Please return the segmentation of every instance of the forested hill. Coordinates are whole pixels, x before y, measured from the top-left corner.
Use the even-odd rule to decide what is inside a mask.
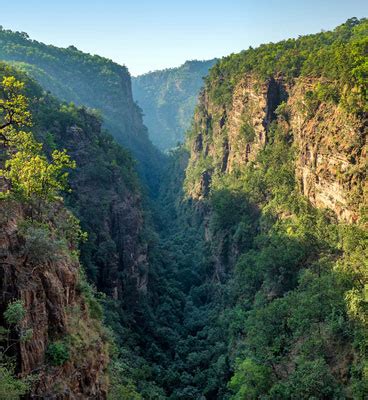
[[[202,215],[206,231],[205,240],[212,253],[207,275],[217,293],[206,315],[215,321],[210,329],[204,323],[195,335],[199,343],[204,337],[213,344],[191,359],[191,370],[209,365],[201,385],[207,399],[365,399],[368,395],[367,353],[368,337],[367,298],[368,272],[367,195],[368,41],[368,20],[352,18],[334,30],[268,44],[223,58],[209,72],[186,144],[190,157],[185,180],[185,193]],[[221,376],[227,362],[230,378]],[[226,349],[220,349],[225,339]]]
[[[153,143],[162,150],[167,150],[174,147],[183,142],[185,132],[189,127],[200,89],[203,85],[203,78],[208,74],[208,70],[215,64],[216,59],[205,61],[187,61],[180,67],[151,72],[132,78],[133,96],[143,110],[144,116],[144,122],[148,128],[150,137]]]
[[[146,176],[148,183],[156,180],[155,171],[161,162],[160,154],[154,147],[148,137],[147,128],[143,125],[141,110],[133,101],[130,75],[126,67],[119,65],[108,59],[95,55],[84,53],[73,46],[62,48],[44,44],[31,39],[23,32],[13,32],[9,30],[0,29],[0,59],[15,64],[18,69],[24,70],[41,84],[43,88],[49,91],[60,99],[95,109],[103,115],[104,125],[119,143],[130,149],[138,161],[141,174]]]

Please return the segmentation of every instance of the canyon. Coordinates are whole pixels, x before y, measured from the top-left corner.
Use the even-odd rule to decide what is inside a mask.
[[[367,285],[367,142],[368,122],[366,64],[368,20],[351,19],[334,30],[273,43],[207,62],[192,61],[175,70],[158,71],[131,79],[127,69],[104,58],[83,53],[74,47],[63,49],[33,41],[24,33],[0,30],[2,100],[7,100],[6,77],[13,76],[20,86],[34,125],[13,129],[32,133],[49,161],[55,150],[65,150],[77,167],[68,171],[69,189],[60,190],[54,199],[23,198],[6,179],[1,181],[0,280],[1,289],[0,318],[2,351],[0,379],[7,376],[8,398],[103,399],[259,399],[330,398],[363,399],[368,394],[366,289]],[[0,166],[4,177],[14,153],[3,139]],[[152,143],[144,120],[153,131]]]

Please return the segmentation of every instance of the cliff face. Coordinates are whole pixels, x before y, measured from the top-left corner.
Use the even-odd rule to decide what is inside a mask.
[[[313,109],[313,115],[309,117],[305,101],[306,93],[315,88],[318,83],[314,80],[300,79],[291,89],[287,104],[290,108],[290,127],[295,136],[295,142],[297,154],[296,163],[296,172],[301,192],[308,197],[314,206],[332,209],[341,221],[356,222],[359,214],[360,208],[367,200],[367,184],[366,180],[367,164],[367,148],[368,118],[367,114],[356,115],[348,112],[331,103],[322,103]]]
[[[25,91],[32,114],[34,134],[48,156],[54,149],[66,149],[69,155],[76,162],[77,168],[69,174],[71,192],[64,193],[65,204],[45,204],[40,211],[35,204],[31,206],[26,202],[1,201],[1,269],[0,284],[3,295],[0,306],[1,317],[0,327],[8,327],[4,313],[13,300],[20,299],[26,312],[21,327],[10,326],[16,345],[11,346],[11,355],[16,357],[16,372],[25,377],[35,376],[30,395],[62,399],[92,398],[101,399],[106,398],[108,385],[106,368],[108,363],[107,337],[100,322],[102,311],[84,277],[79,266],[77,245],[74,240],[79,231],[77,222],[68,209],[80,220],[82,228],[88,235],[88,240],[80,244],[80,261],[89,278],[99,290],[118,302],[110,302],[122,309],[132,309],[138,302],[139,295],[146,292],[148,273],[148,246],[145,238],[145,226],[141,188],[133,159],[129,152],[116,143],[112,137],[102,129],[101,119],[85,108],[62,103],[42,90],[38,84],[13,68],[0,63],[0,76],[14,75],[25,83]],[[30,340],[19,340],[19,332],[32,332]],[[2,147],[1,164],[5,160]],[[3,191],[5,183],[1,182]]]
[[[193,128],[188,132],[186,147],[190,154],[185,180],[185,191],[190,204],[194,204],[205,230],[204,240],[210,253],[207,259],[206,272],[210,281],[224,288],[218,313],[220,321],[227,314],[220,330],[228,344],[228,359],[233,372],[225,390],[220,382],[217,387],[218,398],[225,398],[221,391],[230,390],[229,398],[254,398],[293,399],[301,395],[306,398],[365,398],[368,392],[367,377],[363,371],[367,356],[354,345],[367,343],[366,298],[367,273],[363,266],[367,253],[366,211],[367,203],[367,81],[366,77],[367,21],[353,19],[332,31],[265,45],[222,59],[210,70],[194,116]],[[332,327],[336,311],[347,328],[343,332]],[[217,398],[211,392],[205,398]]]
[[[83,227],[90,235],[89,243],[82,247],[82,259],[87,267],[95,276],[97,287],[116,299],[122,299],[126,296],[132,296],[137,291],[146,292],[148,270],[147,251],[147,245],[142,238],[144,227],[143,211],[141,201],[141,194],[136,184],[128,181],[129,177],[134,180],[135,174],[133,170],[123,173],[121,169],[122,159],[117,167],[111,164],[110,156],[127,156],[115,147],[116,154],[108,154],[109,150],[113,151],[113,143],[103,143],[104,137],[101,131],[100,123],[91,116],[85,115],[89,118],[88,127],[71,126],[60,132],[57,138],[62,146],[68,149],[70,155],[76,161],[78,166],[76,171],[71,177],[72,193],[68,200],[70,206],[74,209],[81,221]],[[99,148],[93,144],[100,141]],[[132,162],[127,158],[126,163]]]
[[[18,205],[3,202],[1,209],[0,249],[1,253],[1,297],[0,306],[2,315],[10,301],[21,299],[25,310],[25,316],[21,323],[21,330],[31,330],[30,339],[17,341],[10,354],[16,355],[20,376],[34,375],[34,380],[31,392],[31,397],[53,398],[57,399],[106,398],[107,389],[106,372],[108,360],[106,343],[104,342],[100,322],[90,317],[89,308],[81,291],[78,261],[72,257],[70,251],[47,247],[48,241],[56,241],[52,234],[48,237],[43,238],[34,231],[25,229],[27,211]],[[68,348],[68,360],[61,366],[54,365],[48,356],[50,345],[59,340],[66,341]],[[55,221],[68,220],[70,216],[60,204],[59,209],[52,210],[54,222],[50,222],[50,233],[55,227]]]
[[[294,144],[295,154],[295,171],[301,192],[308,197],[311,202],[318,207],[331,209],[340,220],[352,222],[357,220],[360,204],[364,203],[366,192],[365,184],[367,143],[367,115],[349,113],[342,108],[330,102],[323,102],[313,105],[309,105],[307,96],[321,84],[321,80],[301,78],[295,79],[291,82],[276,76],[265,81],[252,75],[247,75],[238,82],[232,91],[232,101],[227,104],[218,104],[212,100],[207,90],[202,93],[198,110],[195,116],[195,126],[189,140],[191,155],[187,176],[187,184],[190,195],[198,200],[207,196],[213,178],[222,174],[232,173],[253,161],[269,139],[267,130],[273,121],[290,132]]]
[[[115,298],[123,299],[127,296],[135,296],[138,291],[145,292],[148,272],[147,245],[143,239],[145,228],[140,186],[134,163],[129,153],[120,146],[102,129],[100,119],[83,108],[72,107],[68,109],[51,97],[41,100],[34,100],[34,112],[39,139],[45,144],[45,149],[50,152],[53,147],[67,149],[72,159],[76,161],[77,169],[70,174],[71,194],[66,196],[66,203],[80,220],[82,227],[88,234],[88,241],[81,247],[81,260],[89,276],[101,290]]]

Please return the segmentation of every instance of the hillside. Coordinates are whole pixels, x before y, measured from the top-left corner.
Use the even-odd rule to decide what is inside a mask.
[[[44,44],[31,39],[24,33],[0,29],[0,60],[10,62],[18,68],[25,71],[40,83],[43,88],[62,100],[98,110],[103,117],[104,125],[120,144],[132,151],[134,158],[138,160],[138,168],[142,176],[144,176],[148,184],[157,181],[156,171],[162,160],[159,153],[153,146],[148,137],[147,128],[143,125],[141,111],[139,107],[133,101],[130,75],[127,68],[102,57],[81,52],[73,46],[62,48]]]
[[[180,67],[151,72],[132,78],[133,97],[142,109],[144,122],[148,129],[150,138],[155,145],[165,152],[183,142],[185,132],[189,127],[194,109],[197,102],[198,94],[203,84],[203,78],[208,74],[208,70],[215,64],[216,60],[204,61],[187,61]]]
[[[366,20],[352,19],[332,31],[262,46],[223,59],[213,67],[206,81],[186,144],[190,156],[185,179],[185,192],[203,218],[206,241],[211,248],[212,260],[208,277],[221,286],[213,332],[222,327],[227,344],[226,349],[205,362],[208,366],[227,360],[232,371],[226,388],[220,378],[209,393],[224,399],[229,390],[231,399],[355,398],[364,398],[367,394],[366,355],[364,349],[367,343],[367,324],[364,292],[367,282],[367,230],[367,80],[366,75],[368,26]],[[204,327],[197,335],[203,337]]]
[[[47,114],[52,109],[41,103],[46,100],[40,87],[19,72],[0,63],[1,99],[2,109],[1,150],[1,229],[0,233],[1,255],[1,325],[0,398],[17,398],[28,391],[38,397],[76,398],[83,396],[105,399],[108,388],[107,370],[109,362],[108,340],[98,311],[100,307],[95,299],[92,287],[87,283],[80,263],[78,247],[84,235],[75,216],[65,206],[59,192],[67,189],[66,176],[75,165],[66,153],[53,147],[48,160],[31,132],[32,116],[29,110],[31,105],[43,108]],[[62,122],[73,124],[73,116],[65,111]],[[18,381],[12,377],[13,371],[17,371]],[[53,113],[54,122],[62,121]]]

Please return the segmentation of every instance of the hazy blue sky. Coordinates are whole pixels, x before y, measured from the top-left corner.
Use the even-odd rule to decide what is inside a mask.
[[[133,75],[156,69],[177,66],[189,59],[206,59],[223,56],[258,44],[330,29],[343,22],[351,16],[364,17],[368,15],[368,0],[253,0],[187,0],[183,1],[151,0],[120,1],[116,0],[95,1],[91,0],[20,0],[6,1],[0,0],[1,9],[0,24],[6,28],[27,32],[32,38],[46,43],[64,47],[72,44],[84,51],[108,57],[121,64],[126,64]]]

